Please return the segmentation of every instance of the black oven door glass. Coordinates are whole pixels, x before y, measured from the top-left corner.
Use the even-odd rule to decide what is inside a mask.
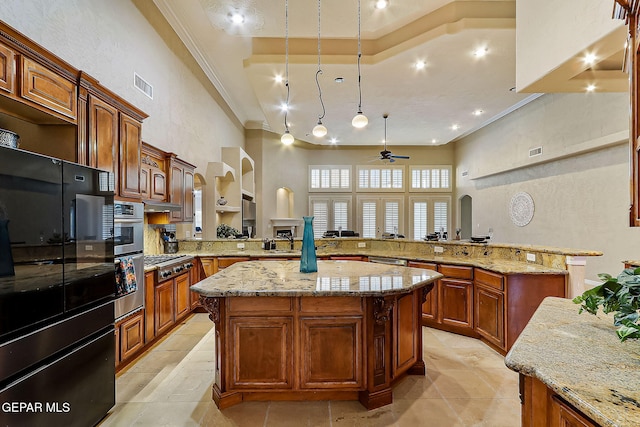
[[[63,162],[63,204],[65,231],[70,237],[69,243],[65,245],[64,252],[65,311],[71,311],[87,305],[97,303],[107,298],[112,298],[115,294],[114,259],[114,208],[113,193],[110,189],[110,173],[75,164]]]
[[[134,226],[130,224],[124,223],[119,223],[121,224],[116,224],[115,229],[115,246],[122,246],[134,244]]]
[[[0,146],[0,342],[6,341],[18,333],[64,313],[63,268],[64,248],[70,241],[70,237],[63,229],[62,186],[62,166],[59,160]]]

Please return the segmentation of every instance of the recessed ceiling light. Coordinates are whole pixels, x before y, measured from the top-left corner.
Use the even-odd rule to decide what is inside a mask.
[[[438,141],[436,139],[432,139],[431,142],[433,144],[434,144]]]
[[[289,105],[286,103],[282,103],[280,107],[282,111],[288,111],[289,109]]]
[[[596,87],[595,84],[590,84],[586,87],[586,91],[588,92],[592,92],[595,91]]]
[[[485,47],[479,47],[473,51],[473,55],[477,57],[478,58],[484,57],[488,52],[488,49]]]
[[[337,142],[337,138],[334,137],[330,139],[331,144],[336,144]]]
[[[229,18],[232,23],[238,25],[243,24],[245,20],[244,15],[238,12],[234,12],[229,14]]]
[[[342,77],[336,77],[334,81],[337,83],[342,83],[344,82],[344,78]]]
[[[457,124],[453,124],[451,127],[451,130],[455,130],[454,131],[459,129],[461,127]]]
[[[388,5],[388,0],[377,0],[375,4],[375,7],[378,9],[385,9]]]
[[[485,112],[481,109],[477,109],[473,111],[473,115],[478,116],[482,115]]]
[[[588,53],[584,56],[583,60],[585,64],[590,65],[594,64],[597,58],[595,54],[593,53]]]
[[[415,64],[415,68],[419,70],[424,69],[426,65],[425,61],[421,60],[417,60]]]
[[[276,83],[281,83],[283,82],[283,78],[282,75],[276,75],[274,79]]]

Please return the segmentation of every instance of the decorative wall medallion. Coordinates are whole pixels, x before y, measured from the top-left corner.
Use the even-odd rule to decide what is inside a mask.
[[[510,207],[510,216],[513,223],[520,227],[526,226],[532,219],[534,214],[534,202],[530,194],[523,192],[518,192],[511,198]]]

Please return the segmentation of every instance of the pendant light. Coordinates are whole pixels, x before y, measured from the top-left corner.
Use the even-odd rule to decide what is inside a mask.
[[[358,84],[359,98],[358,111],[356,115],[352,121],[352,125],[357,128],[364,128],[368,124],[368,120],[366,116],[362,113],[362,106],[361,108],[362,101],[361,80],[361,76],[360,65],[362,53],[361,52],[361,7],[360,0],[357,1],[358,8],[358,55],[357,59],[358,77]]]
[[[284,121],[285,131],[281,137],[281,142],[286,145],[291,145],[294,141],[295,138],[293,136],[289,131],[287,118],[288,114],[289,107],[290,85],[289,87],[288,54],[288,0],[285,0],[285,86],[287,91],[286,102]]]
[[[322,97],[322,93],[320,84],[318,79],[320,74],[322,74],[321,65],[321,0],[318,0],[318,68],[315,77],[316,82],[318,89],[320,103],[322,107],[322,114],[318,116],[318,121],[312,132],[314,136],[319,138],[324,137],[327,133],[327,128],[322,124],[322,120],[324,117],[326,112]]]

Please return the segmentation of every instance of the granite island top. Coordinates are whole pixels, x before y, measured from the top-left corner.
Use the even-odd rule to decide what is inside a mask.
[[[207,297],[256,296],[281,296],[285,297],[314,296],[356,296],[363,297],[389,294],[406,293],[439,279],[442,275],[432,270],[356,261],[318,261],[318,273],[300,273],[300,261],[274,261],[250,261],[234,264],[203,280],[192,286],[191,290]]]
[[[505,363],[510,369],[538,379],[572,405],[602,426],[640,426],[640,342],[631,339],[621,343],[617,337],[612,316],[599,313],[597,317],[587,313],[578,314],[579,306],[567,299],[548,297],[541,304],[505,358]]]

